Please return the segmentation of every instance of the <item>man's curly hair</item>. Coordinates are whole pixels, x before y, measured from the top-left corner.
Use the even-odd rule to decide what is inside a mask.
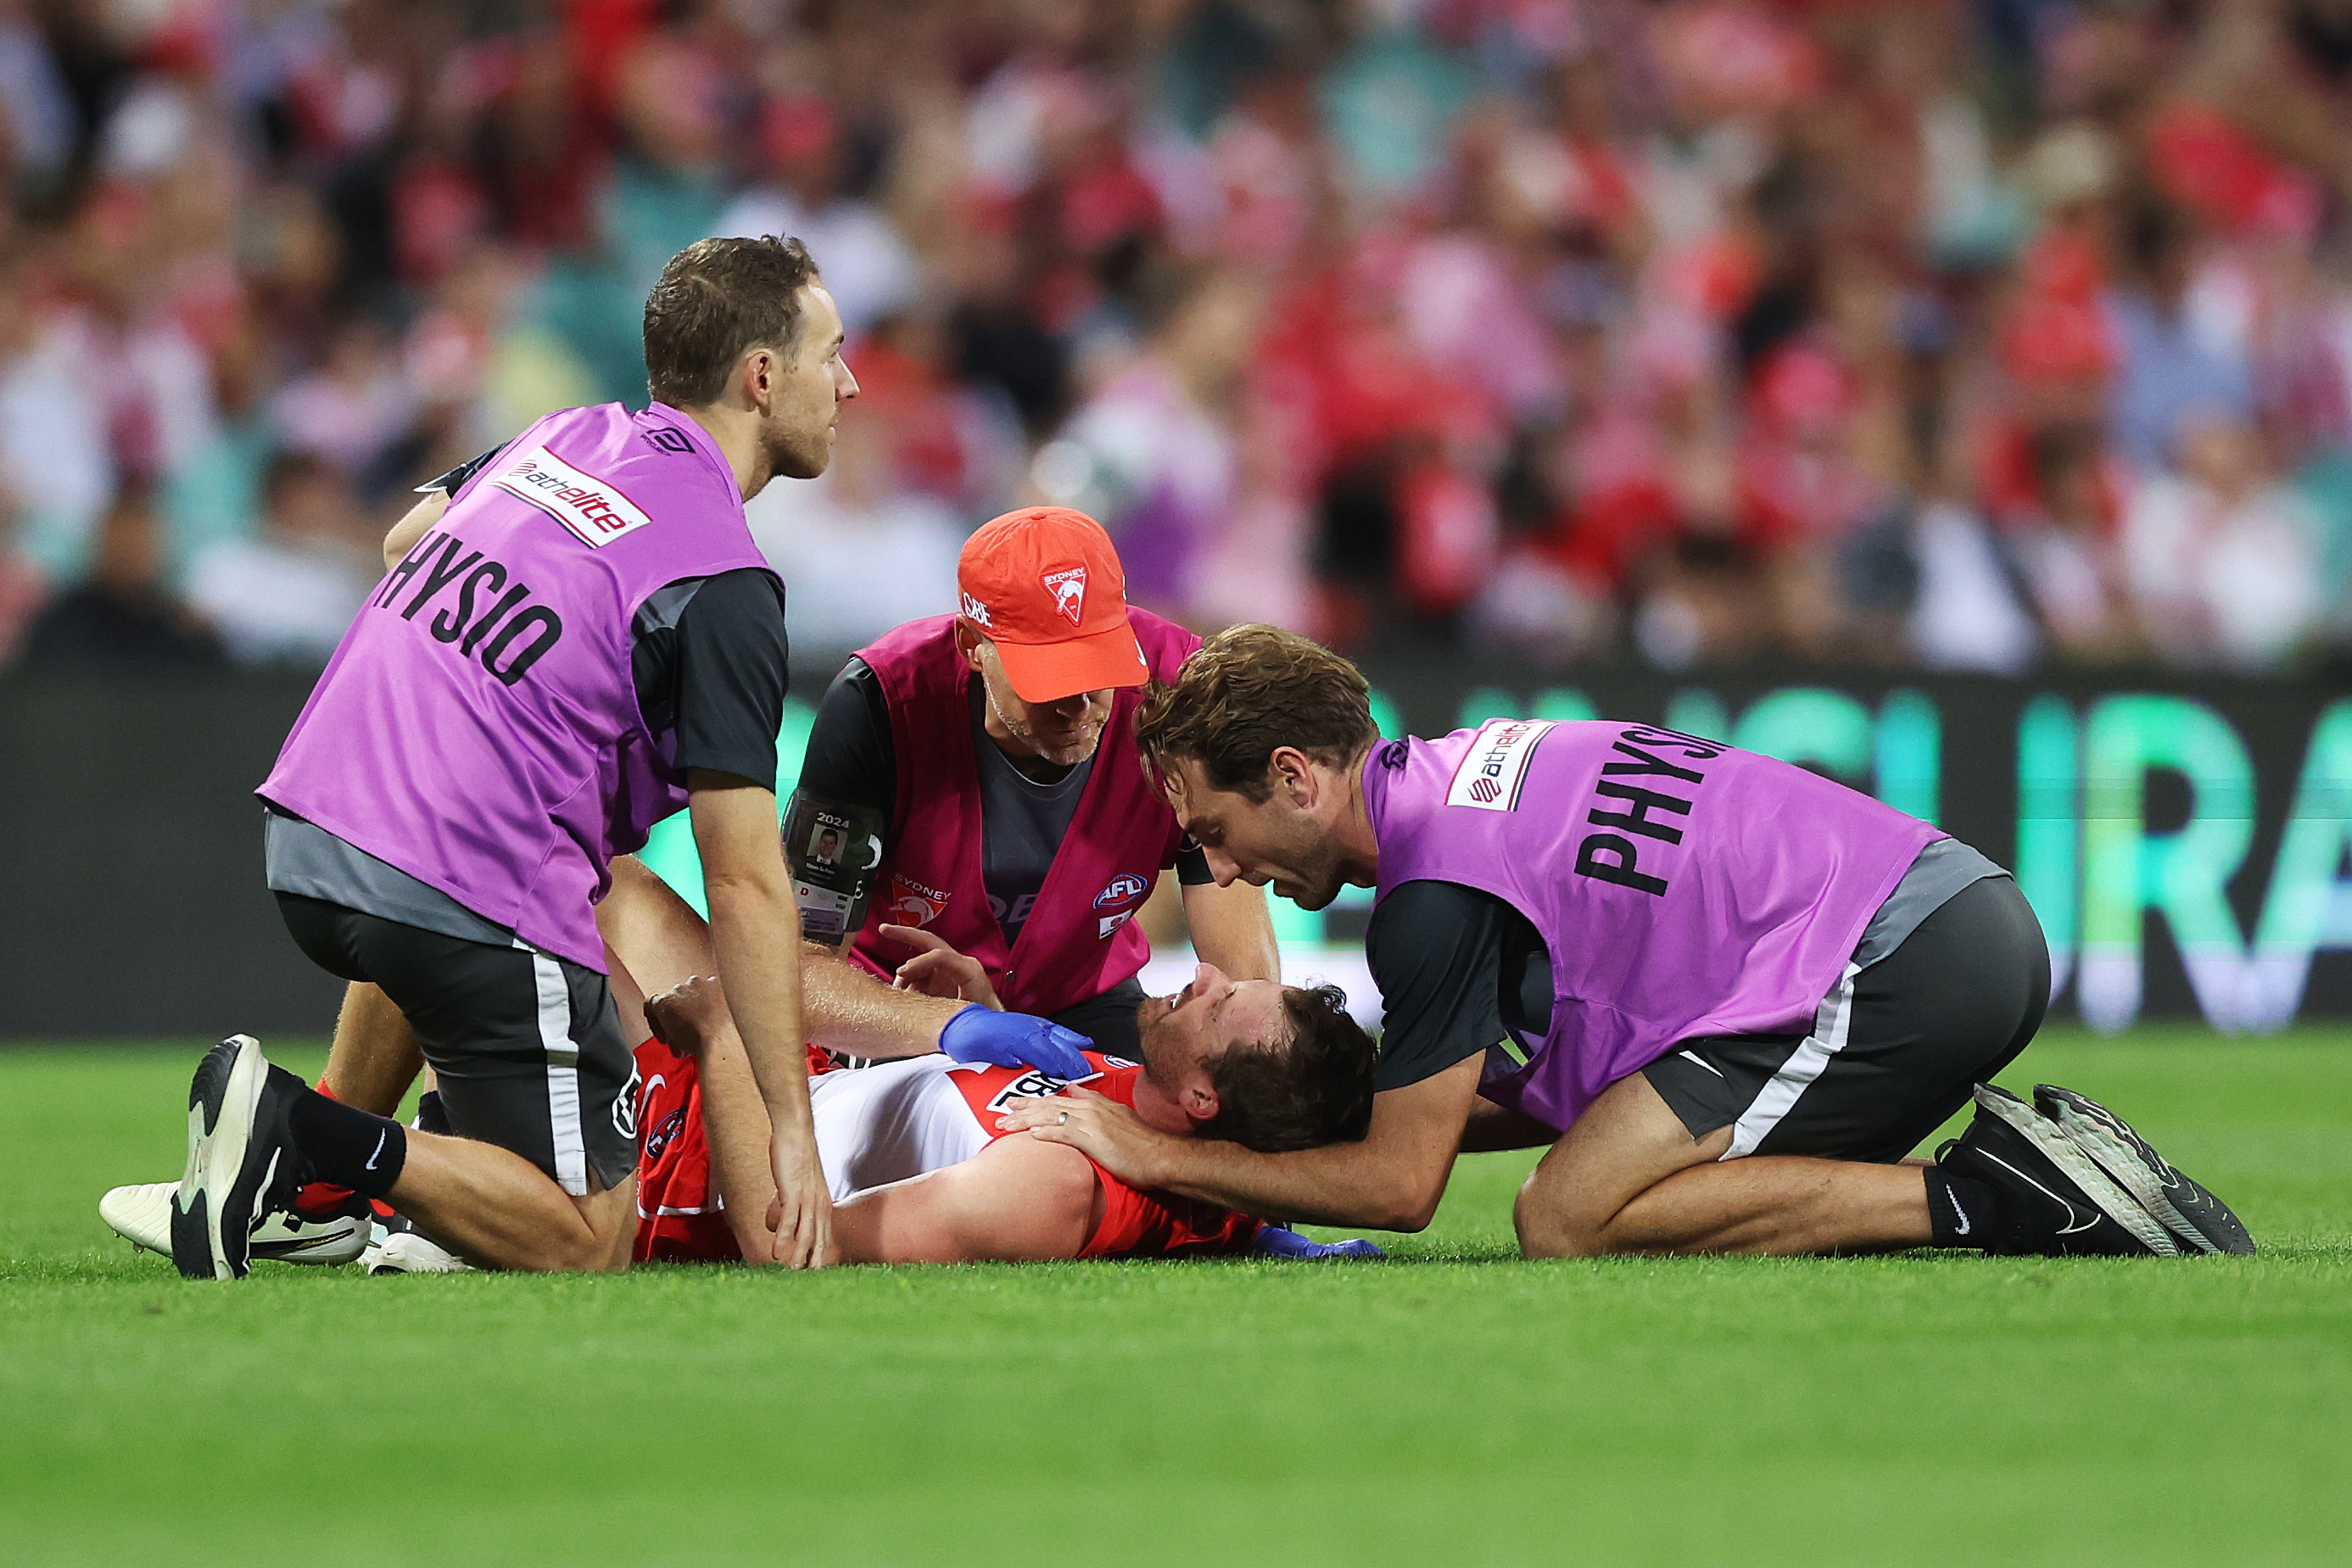
[[[1244,624],[1213,634],[1183,663],[1173,685],[1154,682],[1138,708],[1135,737],[1148,766],[1163,782],[1181,760],[1197,761],[1212,788],[1240,793],[1255,804],[1270,794],[1267,761],[1275,748],[1289,746],[1332,768],[1345,768],[1360,758],[1380,736],[1370,714],[1369,685],[1351,662],[1304,637],[1271,625]]]
[[[1218,1096],[1219,1113],[1198,1129],[1202,1136],[1229,1140],[1261,1153],[1280,1153],[1360,1140],[1369,1129],[1374,1087],[1375,1045],[1345,1009],[1345,994],[1334,985],[1286,988],[1282,1000],[1288,1037],[1277,1045],[1233,1047],[1205,1066]]]

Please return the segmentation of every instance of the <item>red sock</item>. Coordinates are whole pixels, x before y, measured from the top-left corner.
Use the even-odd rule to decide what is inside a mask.
[[[355,1195],[351,1188],[329,1182],[312,1182],[299,1189],[292,1202],[296,1208],[319,1217],[331,1217],[348,1206]],[[315,1086],[316,1092],[331,1101],[339,1099],[323,1078]]]

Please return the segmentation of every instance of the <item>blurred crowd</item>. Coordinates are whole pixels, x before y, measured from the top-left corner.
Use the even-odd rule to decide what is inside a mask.
[[[1199,626],[1268,619],[1360,650],[1396,625],[1543,663],[1630,656],[1666,669],[1769,654],[2013,673],[2050,661],[2291,673],[2352,651],[2352,0],[0,0],[0,662],[72,667],[322,661],[379,572],[375,544],[414,486],[565,404],[645,397],[636,335],[644,290],[676,248],[714,233],[803,236],[844,311],[863,389],[824,481],[773,486],[751,507],[804,647],[845,650],[903,619],[950,607],[955,550],[978,520],[1031,500],[1082,507],[1112,528],[1137,601]]]

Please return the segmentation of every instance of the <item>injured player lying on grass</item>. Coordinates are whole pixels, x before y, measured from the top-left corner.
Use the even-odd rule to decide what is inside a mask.
[[[1147,1123],[1177,1136],[1222,1136],[1269,1153],[1360,1138],[1369,1120],[1372,1049],[1333,992],[1229,979],[1204,964],[1183,993],[1141,1005],[1141,1064],[1084,1051],[1054,1068],[956,1061],[937,1052],[813,1073],[810,1085],[817,1143],[835,1207],[831,1262],[937,1262],[1225,1255],[1317,1256],[1377,1254],[1367,1241],[1323,1246],[1228,1208],[1129,1186],[1070,1148],[998,1129],[1002,1108],[1015,1097],[1056,1094],[1073,1082],[1127,1105]],[[643,1151],[638,1174],[637,1261],[707,1263],[771,1256],[766,1113],[716,980],[698,977],[646,1004],[654,1039],[641,1048]]]
[[[910,1262],[1249,1252],[1286,1257],[1375,1253],[1368,1242],[1325,1247],[1218,1207],[1141,1192],[1107,1175],[1074,1149],[999,1131],[995,1109],[1010,1097],[1055,1092],[1071,1081],[1118,1100],[1169,1133],[1227,1137],[1268,1153],[1361,1138],[1369,1120],[1374,1047],[1329,991],[1228,980],[1206,965],[1181,995],[1144,1003],[1145,1064],[1076,1051],[1085,1040],[1040,1019],[902,990],[810,947],[805,970],[805,1014],[820,1153],[833,1197],[846,1214],[834,1231],[835,1262]],[[709,969],[709,932],[698,915],[641,865],[623,860],[599,918],[614,956],[613,992],[630,1038],[640,1040],[638,1233],[632,1255],[638,1260],[724,1260],[771,1254],[761,1241],[773,1186],[765,1175],[766,1117],[740,1042]],[[305,1263],[341,1264],[359,1256],[369,1228],[363,1219],[272,1212],[255,1225],[252,1257]],[[172,1183],[113,1188],[100,1203],[102,1218],[133,1244],[167,1250]],[[365,1258],[373,1272],[446,1271],[468,1265],[398,1220]],[[654,1040],[635,976],[667,988],[651,1007],[671,1045]],[[834,1069],[829,1052],[886,1060],[855,1070]],[[426,1093],[417,1124],[436,1133],[436,1095]],[[741,1196],[730,1209],[718,1196],[732,1184]]]

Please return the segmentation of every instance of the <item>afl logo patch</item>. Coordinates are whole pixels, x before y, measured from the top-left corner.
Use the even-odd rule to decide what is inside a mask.
[[[1551,721],[1496,719],[1483,725],[1454,772],[1446,798],[1447,805],[1501,811],[1515,810],[1534,749],[1552,726]]]
[[[658,1161],[665,1151],[684,1128],[686,1118],[685,1108],[679,1107],[667,1113],[646,1135],[644,1147],[644,1157],[648,1161]]]
[[[1149,885],[1142,878],[1131,873],[1122,873],[1113,878],[1094,899],[1092,906],[1097,911],[1110,911],[1135,904],[1146,895],[1150,890]]]

